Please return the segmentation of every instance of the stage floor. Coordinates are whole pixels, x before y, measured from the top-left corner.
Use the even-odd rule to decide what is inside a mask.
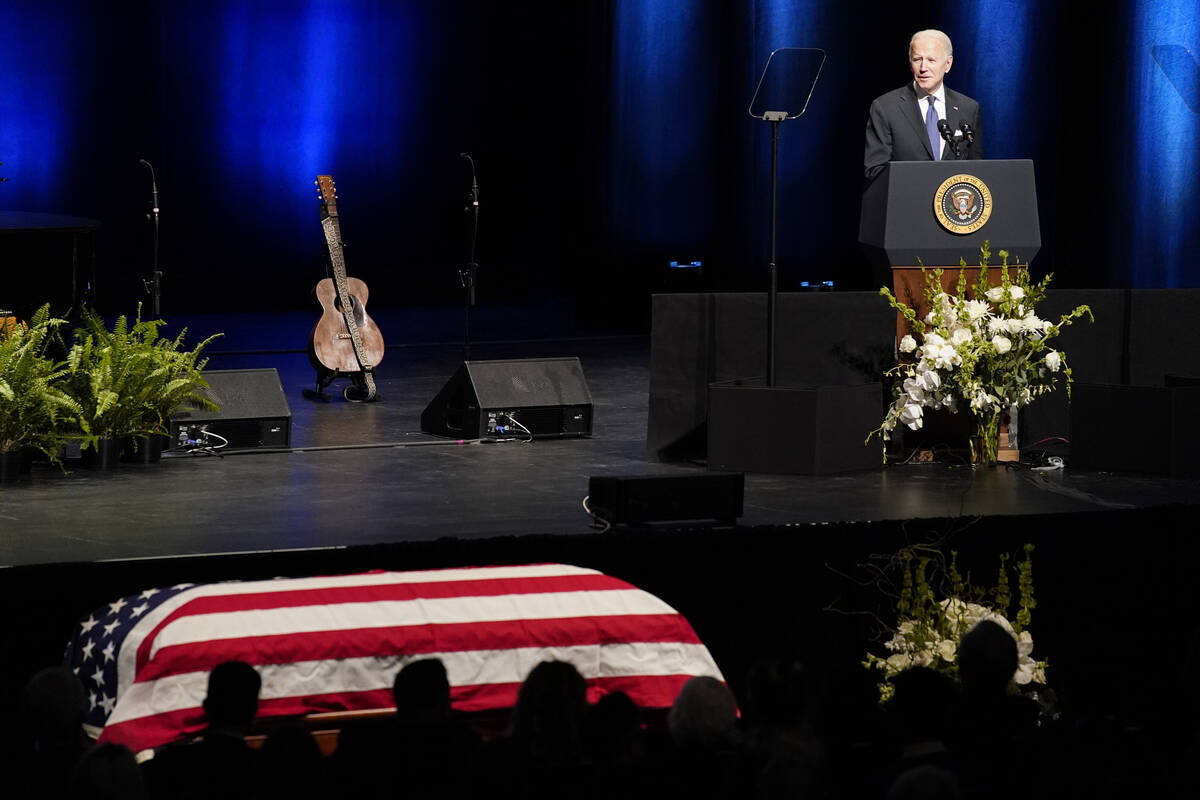
[[[23,565],[332,548],[456,538],[469,539],[536,534],[598,535],[582,506],[591,475],[701,474],[702,464],[664,464],[647,461],[645,446],[649,373],[649,338],[629,336],[474,343],[471,359],[579,356],[595,404],[591,438],[460,445],[420,433],[420,413],[462,361],[462,345],[437,344],[390,347],[379,369],[380,401],[369,404],[346,403],[337,391],[328,405],[303,398],[314,376],[303,352],[244,350],[235,337],[214,349],[209,369],[277,368],[292,415],[292,451],[164,458],[160,464],[97,472],[71,466],[68,475],[39,463],[30,477],[0,489],[0,565]],[[745,512],[738,527],[796,526],[797,537],[820,523],[1098,511],[1196,502],[1200,481],[1062,470],[1043,472],[1005,468],[979,469],[935,463],[905,465],[829,477],[746,475]]]

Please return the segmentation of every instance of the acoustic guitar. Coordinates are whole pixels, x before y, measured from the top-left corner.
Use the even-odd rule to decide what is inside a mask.
[[[316,183],[320,190],[320,213],[329,255],[332,278],[322,279],[315,287],[315,294],[323,309],[322,315],[313,327],[309,341],[309,360],[317,372],[317,396],[324,398],[323,389],[340,377],[349,377],[353,383],[342,392],[347,401],[365,402],[376,398],[374,371],[383,357],[385,348],[381,332],[367,313],[366,306],[369,292],[365,283],[359,279],[347,277],[336,204],[336,192],[332,175],[318,175]]]

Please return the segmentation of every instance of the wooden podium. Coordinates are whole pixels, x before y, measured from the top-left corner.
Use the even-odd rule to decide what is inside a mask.
[[[921,268],[943,267],[942,286],[950,294],[956,289],[961,261],[965,261],[968,285],[978,279],[980,246],[989,241],[993,260],[988,273],[993,282],[999,282],[1000,249],[1008,250],[1010,267],[1030,264],[1041,244],[1033,161],[1025,160],[948,161],[890,162],[864,190],[858,239],[869,257],[878,284],[891,286],[898,299],[916,310],[921,318],[928,312],[923,299],[924,281]],[[899,317],[897,335],[903,336],[906,327]]]

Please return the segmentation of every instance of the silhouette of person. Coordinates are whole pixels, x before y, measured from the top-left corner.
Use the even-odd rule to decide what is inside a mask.
[[[520,687],[505,735],[491,742],[485,755],[487,765],[480,773],[490,775],[489,786],[503,786],[509,797],[587,797],[594,784],[591,763],[585,747],[585,730],[587,709],[586,682],[575,667],[569,662],[550,660],[541,662],[532,669]]]
[[[396,708],[395,718],[387,720],[361,720],[342,728],[332,760],[335,781],[348,795],[374,796],[394,792],[399,775],[405,795],[411,796],[466,797],[470,794],[480,740],[472,729],[454,716],[451,705],[450,685],[444,664],[437,658],[413,660],[398,672],[393,682],[393,698]]]
[[[142,766],[152,798],[250,798],[258,796],[258,754],[250,748],[245,739],[256,716],[261,679],[254,667],[240,661],[228,661],[217,665],[209,674],[206,697],[202,704],[208,724],[198,737],[189,742],[167,745]]]
[[[126,746],[106,742],[97,745],[84,753],[71,772],[69,782],[69,796],[75,800],[146,800],[148,796],[141,771],[132,752]]]
[[[85,691],[77,676],[67,667],[50,667],[37,672],[24,687],[20,700],[21,715],[27,735],[14,762],[15,771],[12,797],[20,796],[53,798],[62,796],[72,767],[90,745],[82,729],[87,703]]]

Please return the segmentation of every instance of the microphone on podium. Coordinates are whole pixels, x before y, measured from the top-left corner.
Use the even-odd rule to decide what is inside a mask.
[[[961,154],[957,143],[954,136],[954,131],[946,120],[938,120],[937,127],[942,137],[950,146],[955,158],[961,158]]]

